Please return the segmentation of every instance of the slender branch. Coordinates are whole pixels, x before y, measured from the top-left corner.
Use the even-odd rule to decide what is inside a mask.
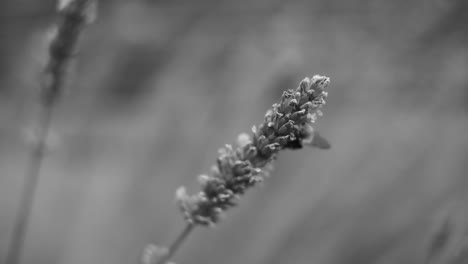
[[[65,84],[67,67],[75,52],[78,39],[82,28],[84,24],[90,23],[95,15],[95,0],[60,0],[58,8],[60,19],[56,31],[51,40],[49,48],[49,60],[44,71],[44,82],[41,87],[40,98],[40,108],[37,129],[35,136],[37,140],[31,150],[18,210],[14,224],[11,241],[7,250],[5,264],[19,264],[24,246],[24,243],[40,175],[47,146],[47,141],[52,119],[52,114]]]
[[[166,264],[174,255],[180,247],[183,242],[185,241],[188,236],[193,230],[195,226],[196,225],[192,224],[188,223],[173,243],[169,246],[167,254],[166,254],[160,258],[156,264]]]
[[[44,158],[44,154],[46,146],[47,137],[52,118],[53,104],[50,107],[44,108],[39,117],[39,125],[37,133],[38,137],[38,142],[34,146],[30,154],[30,159],[26,173],[26,178],[24,184],[18,211],[16,218],[15,225],[13,230],[12,239],[7,252],[6,263],[9,264],[15,264],[19,263],[25,238],[26,231],[30,217],[33,202],[35,195]]]

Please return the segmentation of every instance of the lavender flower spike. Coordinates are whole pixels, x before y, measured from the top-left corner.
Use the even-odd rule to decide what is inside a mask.
[[[305,78],[295,90],[286,90],[281,97],[281,102],[273,104],[272,108],[266,113],[264,122],[257,127],[253,127],[250,135],[244,133],[239,135],[236,146],[227,145],[219,150],[219,155],[210,175],[201,175],[198,180],[201,186],[201,191],[194,195],[187,194],[185,187],[180,187],[176,192],[177,202],[187,222],[193,225],[212,226],[218,223],[226,210],[236,205],[239,198],[249,188],[260,182],[267,176],[273,161],[280,150],[287,149],[298,149],[305,145],[315,146],[321,148],[328,148],[327,144],[323,144],[324,139],[314,131],[312,125],[318,117],[323,114],[320,110],[325,102],[328,93],[324,91],[330,81],[328,77],[316,75],[311,78]],[[322,144],[313,144],[318,141]]]

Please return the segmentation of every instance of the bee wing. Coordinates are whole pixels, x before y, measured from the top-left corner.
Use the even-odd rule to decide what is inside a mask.
[[[316,131],[313,138],[311,145],[320,149],[330,149],[331,147],[331,145],[327,139],[323,137],[320,133]]]
[[[328,140],[321,135],[318,131],[314,130],[313,132],[312,139],[307,142],[307,145],[317,148],[322,149],[330,149],[331,147],[331,145]]]

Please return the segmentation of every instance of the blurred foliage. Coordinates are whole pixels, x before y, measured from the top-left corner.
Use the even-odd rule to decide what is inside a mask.
[[[175,259],[179,263],[290,263],[355,264],[423,263],[428,251],[427,242],[434,218],[450,201],[465,199],[467,186],[468,128],[468,46],[468,4],[465,0],[367,1],[362,0],[220,1],[141,1],[116,1],[101,1],[97,23],[87,29],[80,45],[80,53],[70,72],[70,81],[54,120],[54,133],[60,136],[61,144],[49,152],[41,179],[27,240],[24,263],[58,263],[71,264],[94,263],[136,263],[145,245],[150,242],[164,244],[174,237],[184,224],[174,203],[174,190],[181,184],[195,189],[197,175],[206,172],[215,160],[217,148],[234,140],[236,135],[262,120],[264,112],[279,98],[282,90],[295,87],[304,76],[323,74],[331,77],[328,101],[317,127],[334,145],[330,151],[305,150],[280,154],[275,171],[263,188],[253,190],[218,228],[211,230],[196,230]],[[28,148],[22,135],[33,123],[40,73],[46,58],[46,33],[55,20],[55,1],[0,1],[0,168],[0,258],[4,255],[17,206]],[[468,225],[465,219],[457,225]]]

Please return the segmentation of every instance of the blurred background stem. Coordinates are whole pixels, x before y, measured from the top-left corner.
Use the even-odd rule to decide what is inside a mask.
[[[30,158],[27,167],[26,175],[20,200],[19,209],[14,223],[14,227],[10,244],[8,248],[5,264],[15,264],[19,263],[23,248],[27,229],[38,184],[47,143],[47,138],[51,124],[53,108],[55,104],[52,102],[41,109],[36,133],[37,139],[30,153]]]
[[[37,126],[37,130],[34,135],[34,143],[30,153],[30,160],[28,161],[26,175],[22,192],[20,198],[20,203],[6,257],[6,264],[19,264],[24,247],[26,232],[30,221],[30,217],[42,167],[45,154],[52,117],[52,113],[63,90],[66,82],[66,77],[67,68],[75,52],[80,33],[84,24],[91,23],[95,16],[96,1],[92,0],[71,0],[69,1],[59,1],[58,6],[59,20],[57,24],[57,29],[53,34],[49,46],[49,59],[43,75],[44,81],[41,87],[39,99],[40,108]]]

